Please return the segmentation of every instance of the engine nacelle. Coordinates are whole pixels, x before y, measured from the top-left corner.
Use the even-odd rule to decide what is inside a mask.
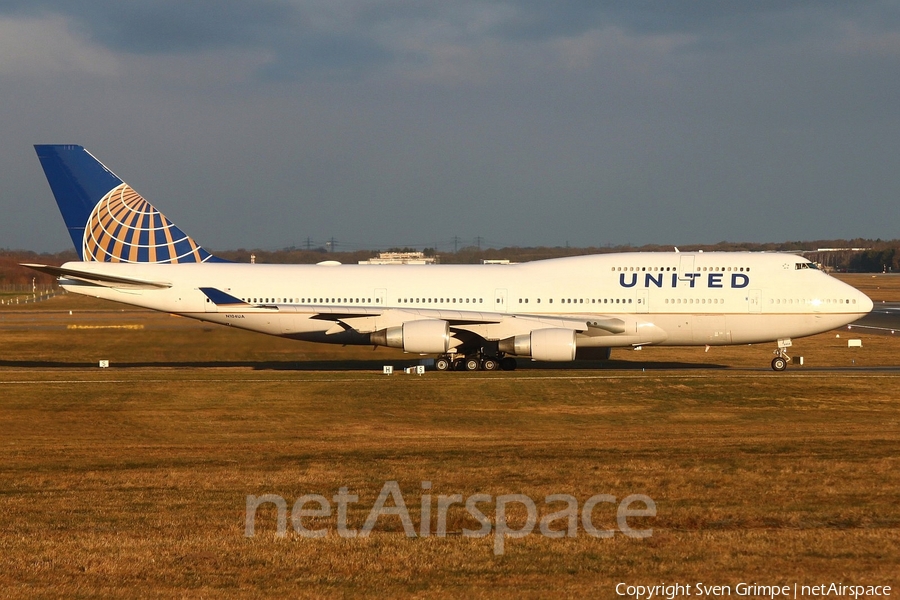
[[[576,353],[575,331],[570,329],[553,328],[535,330],[530,333],[507,338],[499,342],[499,350],[505,353],[520,356],[531,356],[534,360],[547,361],[574,361]]]
[[[440,320],[418,320],[404,323],[400,326],[387,328],[370,334],[370,340],[372,344],[398,348],[402,348],[405,352],[425,354],[442,354],[447,352],[451,345],[451,340],[448,321]]]

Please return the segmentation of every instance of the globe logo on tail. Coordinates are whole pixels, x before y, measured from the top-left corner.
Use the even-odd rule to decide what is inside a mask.
[[[191,263],[206,262],[212,256],[183,232],[126,183],[122,183],[104,195],[92,211],[85,227],[83,245],[83,261],[137,263]]]

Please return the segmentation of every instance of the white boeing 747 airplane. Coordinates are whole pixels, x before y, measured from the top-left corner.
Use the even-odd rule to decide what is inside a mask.
[[[867,314],[874,306],[866,295],[818,270],[813,262],[792,254],[758,253],[624,253],[563,258],[512,265],[341,265],[330,262],[314,265],[272,265],[231,263],[212,256],[83,148],[75,145],[38,145],[36,151],[81,260],[56,266],[27,265],[55,276],[67,291],[282,337],[326,343],[390,346],[412,353],[436,355],[437,370],[515,369],[517,356],[542,361],[571,361],[581,358],[609,358],[610,347],[703,346],[777,342],[772,369],[785,370],[791,340],[841,327]]]

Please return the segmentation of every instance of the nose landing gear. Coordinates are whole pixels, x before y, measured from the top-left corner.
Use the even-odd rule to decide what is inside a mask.
[[[792,343],[791,339],[786,338],[777,340],[778,348],[774,351],[775,357],[771,362],[771,366],[774,371],[779,372],[784,371],[791,360],[786,351],[786,348],[792,347]]]

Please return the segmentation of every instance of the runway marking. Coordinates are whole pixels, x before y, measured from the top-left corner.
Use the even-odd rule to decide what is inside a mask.
[[[174,382],[195,383],[368,383],[375,381],[389,382],[396,381],[406,381],[410,383],[426,381],[430,383],[449,380],[432,377],[379,377],[374,376],[363,378],[331,378],[327,379],[279,378],[212,378],[204,379],[196,378],[184,379],[176,378],[158,379],[75,379],[53,380],[18,380],[0,381],[0,385],[54,385],[87,384],[170,383]],[[449,381],[464,381],[468,383],[518,381],[557,381],[562,380],[573,381],[609,380],[626,378],[635,380],[649,376],[655,379],[722,379],[721,375],[641,373],[591,376],[544,376],[522,377],[482,377],[452,380]],[[773,379],[794,379],[815,377],[818,373],[790,374],[767,374],[733,373],[726,376],[733,379],[758,378]],[[887,374],[869,373],[849,373],[831,372],[830,375],[842,378],[893,379],[900,377],[900,373]]]
[[[85,325],[69,324],[66,329],[73,330],[83,330],[106,329],[115,329],[138,330],[144,330],[144,324],[107,325]]]

